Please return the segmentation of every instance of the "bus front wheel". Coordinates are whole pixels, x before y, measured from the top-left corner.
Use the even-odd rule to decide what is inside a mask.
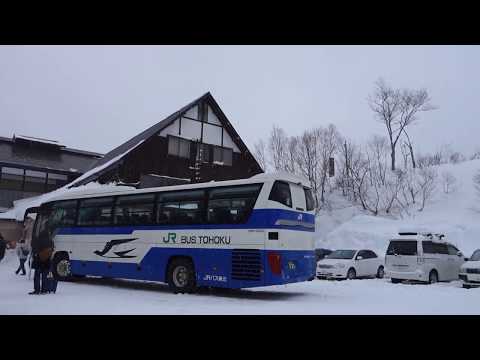
[[[195,291],[196,287],[196,279],[194,267],[192,261],[186,258],[174,258],[170,263],[168,267],[168,284],[174,293],[191,293]]]
[[[72,275],[71,272],[71,268],[70,261],[68,255],[64,254],[59,254],[54,257],[52,267],[54,277],[59,281],[66,281],[70,280]]]

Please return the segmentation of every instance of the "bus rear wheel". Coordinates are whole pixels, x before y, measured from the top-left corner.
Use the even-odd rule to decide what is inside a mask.
[[[171,261],[168,267],[168,284],[174,293],[193,293],[196,289],[196,279],[195,272],[193,264],[190,259],[182,258],[176,258]]]

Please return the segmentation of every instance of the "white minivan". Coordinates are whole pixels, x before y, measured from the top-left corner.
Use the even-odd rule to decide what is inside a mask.
[[[406,280],[434,283],[440,281],[450,281],[459,279],[459,272],[460,268],[465,261],[464,255],[453,245],[444,240],[444,235],[440,234],[409,232],[400,232],[398,237],[390,241],[386,254],[385,263],[385,276],[391,278],[391,282],[396,283]]]

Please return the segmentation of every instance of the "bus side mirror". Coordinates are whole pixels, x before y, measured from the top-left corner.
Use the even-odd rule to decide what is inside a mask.
[[[462,257],[463,257],[463,255],[461,251],[458,251],[457,254],[457,256]]]

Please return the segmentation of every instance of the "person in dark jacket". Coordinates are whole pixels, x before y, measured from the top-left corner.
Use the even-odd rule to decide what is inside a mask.
[[[35,271],[34,276],[34,290],[28,294],[33,295],[44,294],[48,292],[49,285],[47,277],[51,267],[50,255],[47,254],[53,247],[51,240],[48,223],[46,223],[39,235],[37,241],[32,242],[32,267]]]
[[[47,278],[50,267],[49,260],[45,261],[41,261],[39,253],[33,253],[32,267],[34,270],[34,290],[28,294],[33,295],[43,294],[47,293],[46,286],[47,288],[47,283],[48,279]]]

